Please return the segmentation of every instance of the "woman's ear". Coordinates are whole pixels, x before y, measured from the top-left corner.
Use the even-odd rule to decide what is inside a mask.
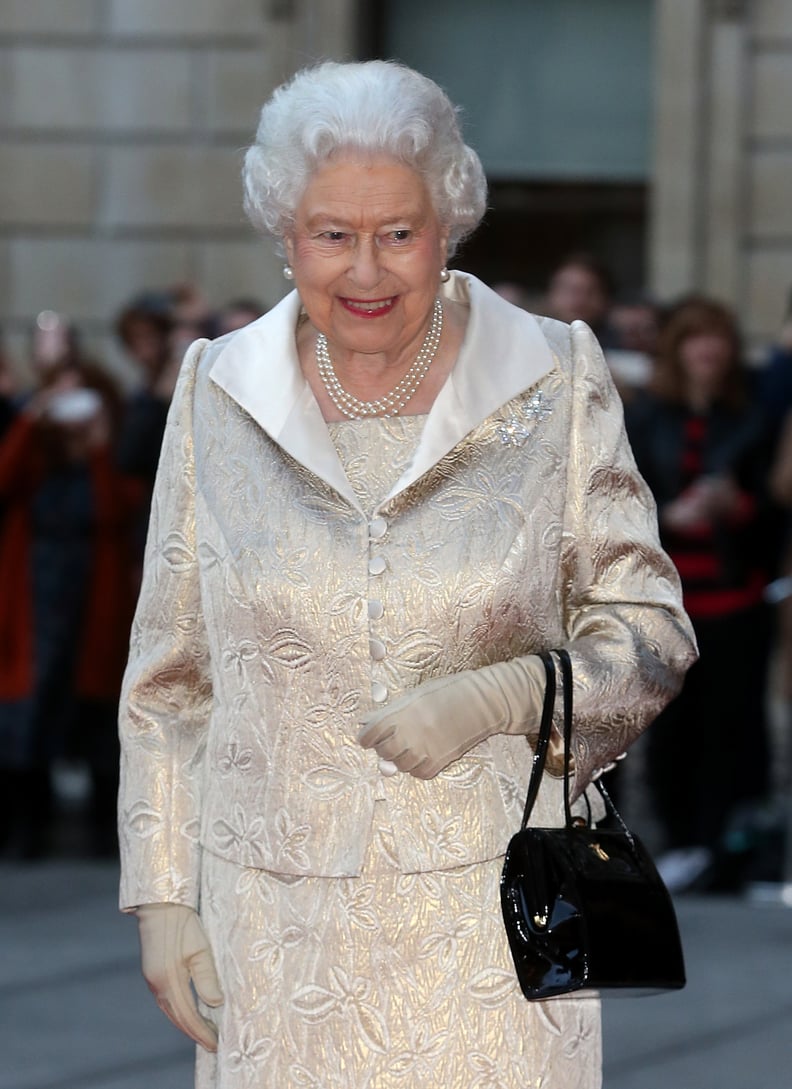
[[[293,265],[294,251],[294,242],[293,235],[291,233],[283,235],[283,245],[285,254],[289,265]]]

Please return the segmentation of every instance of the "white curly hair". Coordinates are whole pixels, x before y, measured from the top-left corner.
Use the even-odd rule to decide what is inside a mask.
[[[244,208],[255,228],[281,241],[293,222],[295,210],[313,172],[335,153],[348,150],[390,157],[409,165],[425,179],[438,218],[449,233],[449,257],[462,239],[477,227],[486,209],[487,184],[479,156],[463,142],[456,109],[439,86],[430,79],[398,62],[377,60],[351,63],[326,62],[300,71],[277,89],[262,108],[255,141],[247,151],[243,168]]]

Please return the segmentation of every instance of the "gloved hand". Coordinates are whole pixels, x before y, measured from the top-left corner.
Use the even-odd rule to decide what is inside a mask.
[[[178,1028],[206,1049],[213,1052],[217,1050],[217,1031],[199,1012],[190,985],[191,979],[199,998],[210,1007],[219,1007],[224,1001],[208,941],[197,913],[187,906],[169,903],[143,904],[136,909],[142,956],[142,972],[161,1009]]]
[[[538,734],[545,687],[545,669],[538,656],[528,655],[503,662],[431,680],[409,691],[391,704],[366,714],[358,739],[363,748],[374,748],[381,759],[391,761],[398,769],[423,779],[430,779],[481,741],[494,734]]]

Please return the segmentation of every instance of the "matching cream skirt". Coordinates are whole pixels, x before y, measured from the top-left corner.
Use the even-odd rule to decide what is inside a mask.
[[[214,951],[226,1000],[223,1008],[202,1011],[219,1025],[219,1049],[216,1056],[197,1048],[196,1089],[536,1089],[601,1089],[600,1013],[597,998],[566,998],[529,1004],[518,991],[498,905],[501,859],[449,871],[404,875],[397,870],[389,828],[375,827],[361,878],[294,878],[239,866],[204,854],[201,913]]]

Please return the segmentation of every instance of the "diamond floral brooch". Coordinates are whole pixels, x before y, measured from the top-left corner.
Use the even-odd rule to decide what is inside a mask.
[[[518,412],[506,417],[502,423],[497,427],[497,433],[503,445],[522,447],[531,436],[534,425],[547,419],[552,414],[552,400],[541,391],[537,391],[521,406]]]

